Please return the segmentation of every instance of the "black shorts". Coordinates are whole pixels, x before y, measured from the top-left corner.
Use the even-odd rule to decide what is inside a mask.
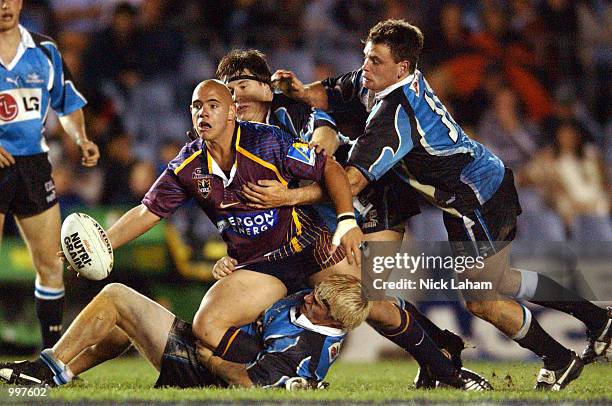
[[[420,213],[417,192],[410,186],[398,178],[392,173],[388,173],[380,180],[372,184],[365,190],[361,193],[359,198],[362,205],[370,203],[372,207],[361,220],[360,225],[364,234],[368,234],[381,231],[389,230],[404,233],[406,221],[411,217]]]
[[[5,168],[0,169],[0,214],[13,214],[19,217],[29,217],[43,212],[57,203],[55,187],[51,174],[52,169],[46,153],[29,156],[15,156],[15,164]]]
[[[444,211],[443,218],[454,255],[463,256],[481,256],[485,258],[493,255],[502,249],[514,240],[516,234],[517,218],[522,212],[514,182],[513,175],[511,169],[506,169],[501,185],[493,196],[480,208],[461,217],[456,217]]]
[[[196,348],[196,340],[192,332],[192,326],[176,317],[171,328],[162,359],[159,378],[153,387],[178,387],[182,388],[212,386],[227,386],[224,382],[212,375],[208,369],[198,362]]]

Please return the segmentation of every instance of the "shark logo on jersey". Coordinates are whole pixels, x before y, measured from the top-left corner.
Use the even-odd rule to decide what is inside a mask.
[[[314,150],[309,148],[308,144],[301,142],[294,142],[289,149],[287,156],[290,158],[311,166],[315,165],[316,158],[316,154]]]

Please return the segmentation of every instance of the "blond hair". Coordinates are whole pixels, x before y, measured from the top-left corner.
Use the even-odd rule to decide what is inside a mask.
[[[371,303],[363,290],[359,279],[352,275],[340,274],[336,274],[327,277],[315,287],[315,294],[320,300],[324,301],[328,304],[331,317],[340,323],[345,331],[349,331],[360,325],[367,317],[371,307]]]

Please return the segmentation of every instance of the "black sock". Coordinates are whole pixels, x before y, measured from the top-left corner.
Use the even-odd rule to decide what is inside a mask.
[[[411,317],[415,319],[419,324],[422,328],[429,336],[439,347],[444,347],[445,335],[444,331],[437,326],[417,309],[413,304],[402,299],[398,298],[401,307],[407,311]]]
[[[590,331],[597,331],[608,321],[607,311],[586,300],[574,292],[562,286],[550,278],[538,273],[538,282],[536,290],[530,302],[546,307],[561,311],[571,315],[582,321]]]
[[[449,359],[445,357],[439,348],[427,334],[416,320],[416,319],[410,316],[407,311],[397,306],[396,307],[400,313],[401,320],[399,328],[391,330],[386,330],[373,326],[379,333],[405,350],[412,355],[415,360],[423,367],[429,367],[430,371],[435,375],[436,379],[446,382],[452,382],[457,372]]]
[[[259,353],[263,348],[261,342],[255,337],[235,327],[232,327],[227,330],[218,346],[213,353],[214,356],[220,357],[228,361],[240,363],[248,363],[254,361]]]
[[[39,320],[42,338],[43,349],[52,347],[60,339],[62,332],[62,321],[64,302],[64,296],[54,299],[45,299],[38,296],[38,290],[35,299],[36,313]]]
[[[523,307],[525,311],[525,317],[526,321],[529,325],[526,333],[523,334],[519,331],[521,338],[514,338],[514,341],[523,347],[528,349],[538,355],[543,360],[545,368],[552,370],[557,370],[568,364],[571,358],[571,351],[559,343],[547,333],[542,328],[539,324],[536,319],[531,317],[529,310]],[[528,327],[524,325],[522,329]]]

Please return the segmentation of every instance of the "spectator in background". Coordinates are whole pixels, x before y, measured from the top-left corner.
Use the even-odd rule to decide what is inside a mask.
[[[100,24],[102,13],[102,6],[106,0],[50,0],[58,25],[63,31],[85,33],[91,33],[96,31],[100,28]]]
[[[482,143],[486,145],[493,153],[502,159],[505,164],[518,172],[527,163],[531,160],[538,146],[538,134],[536,126],[527,122],[521,108],[515,92],[507,87],[503,87],[494,94],[492,104],[484,114],[477,132]]]
[[[101,203],[105,205],[127,205],[131,204],[129,181],[129,176],[135,161],[134,154],[132,150],[132,141],[127,133],[123,133],[118,135],[110,141],[104,154],[104,158],[101,163],[104,171],[104,182]]]
[[[128,180],[129,188],[129,195],[124,199],[127,201],[127,205],[139,205],[144,196],[156,179],[157,175],[155,166],[151,162],[145,161],[136,161],[131,166]]]
[[[140,81],[139,65],[144,56],[140,54],[139,45],[140,41],[137,26],[137,10],[127,2],[122,2],[117,5],[114,11],[110,25],[94,36],[87,49],[84,56],[84,71],[83,82],[87,85],[86,89],[88,95],[101,89],[104,93],[124,98],[128,95],[130,90]]]
[[[609,203],[606,191],[605,173],[602,156],[593,144],[585,142],[577,124],[571,121],[566,121],[561,123],[555,132],[554,144],[549,149],[542,151],[532,163],[525,169],[525,174],[530,181],[537,185],[543,190],[546,197],[564,221],[569,228],[577,216],[599,216],[603,218],[609,216]]]

